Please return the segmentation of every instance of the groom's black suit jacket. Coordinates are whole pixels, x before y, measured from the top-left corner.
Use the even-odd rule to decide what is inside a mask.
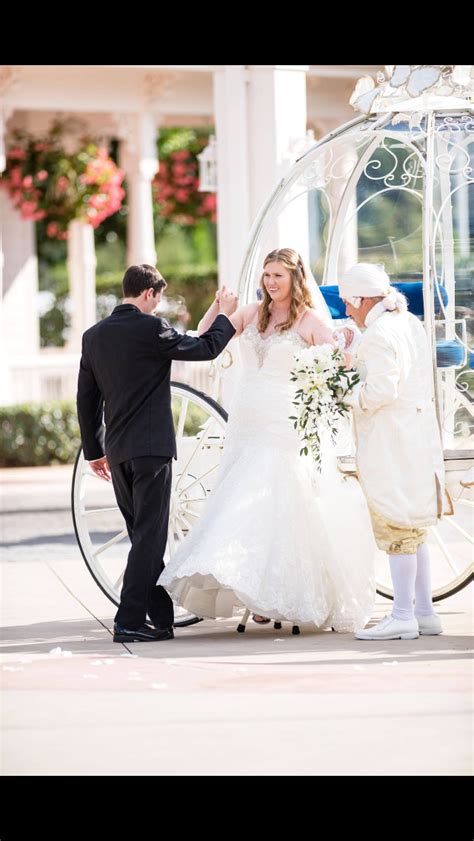
[[[77,408],[85,460],[94,460],[106,455],[110,467],[141,456],[166,456],[176,458],[176,442],[171,408],[170,373],[172,360],[210,360],[216,358],[236,331],[226,315],[218,315],[211,327],[199,338],[183,335],[174,330],[165,319],[145,314],[132,304],[123,304],[116,307],[110,316],[84,332],[77,393]],[[103,443],[103,412],[105,402],[105,449]]]

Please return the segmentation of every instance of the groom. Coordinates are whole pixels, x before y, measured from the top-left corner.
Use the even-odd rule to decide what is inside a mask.
[[[167,284],[155,267],[144,264],[128,267],[123,279],[123,300],[110,316],[84,332],[78,384],[77,406],[84,456],[97,476],[112,482],[119,507],[124,517],[131,542],[114,629],[114,642],[127,642],[166,640],[173,638],[173,603],[167,592],[155,583],[164,567],[163,557],[166,545],[170,502],[172,458],[176,458],[176,444],[171,406],[170,373],[172,360],[212,360],[220,354],[235,332],[229,318],[237,307],[237,298],[222,287],[219,302],[219,313],[208,330],[197,339],[174,331],[165,319],[152,317]],[[105,407],[105,447],[102,442],[104,403]],[[145,624],[148,613],[154,627]]]
[[[430,559],[426,541],[426,526],[434,524],[443,513],[444,467],[439,430],[436,418],[430,373],[431,359],[423,324],[408,311],[405,297],[392,286],[382,266],[362,262],[352,267],[340,281],[339,293],[345,303],[347,313],[364,331],[355,353],[355,364],[362,381],[345,400],[353,409],[357,448],[357,464],[360,481],[368,502],[377,546],[388,553],[394,593],[393,611],[374,627],[357,631],[355,636],[360,639],[415,639],[420,634],[438,634],[442,632],[441,619],[434,613],[431,595]]]

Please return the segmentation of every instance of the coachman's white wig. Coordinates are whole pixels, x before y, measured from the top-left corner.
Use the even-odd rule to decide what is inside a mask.
[[[406,312],[407,304],[406,297],[390,284],[390,279],[382,264],[358,263],[350,268],[342,277],[339,284],[339,293],[342,298],[358,309],[361,303],[361,299],[367,297],[382,297],[385,308],[390,311],[397,310]]]

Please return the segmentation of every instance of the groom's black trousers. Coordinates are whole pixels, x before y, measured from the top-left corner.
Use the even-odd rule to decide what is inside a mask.
[[[173,626],[173,604],[169,595],[162,586],[156,586],[156,582],[164,567],[163,558],[167,540],[171,487],[172,461],[171,457],[148,456],[132,459],[111,467],[112,480],[117,502],[125,520],[132,545],[128,557],[120,600],[120,605],[114,620],[126,629],[136,630],[145,623],[147,613],[155,627],[162,629]]]

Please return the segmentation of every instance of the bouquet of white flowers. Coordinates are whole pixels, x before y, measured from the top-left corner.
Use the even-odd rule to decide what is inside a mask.
[[[309,449],[319,470],[321,469],[320,435],[325,430],[329,431],[334,442],[338,429],[337,419],[348,412],[350,408],[344,404],[344,398],[359,381],[359,375],[354,371],[346,370],[343,352],[329,344],[307,347],[295,355],[295,368],[291,372],[291,381],[297,383],[293,405],[297,406],[297,415],[290,416],[304,445],[300,451],[300,455],[308,455]]]

